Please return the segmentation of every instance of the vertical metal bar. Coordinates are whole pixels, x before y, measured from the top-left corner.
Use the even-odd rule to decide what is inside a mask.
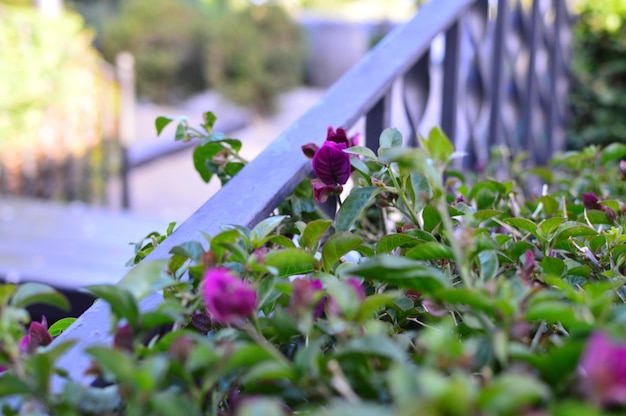
[[[564,71],[565,66],[561,33],[566,23],[563,15],[566,13],[564,0],[554,0],[555,14],[555,20],[552,28],[553,32],[553,41],[551,53],[552,64],[550,68],[550,98],[548,138],[548,148],[551,154],[557,151],[564,150],[565,144],[564,127],[562,121],[562,112],[565,107],[566,93],[560,87],[560,81]]]
[[[129,208],[130,204],[129,191],[129,167],[127,161],[127,157],[126,150],[135,138],[135,134],[134,130],[135,122],[134,118],[136,97],[135,96],[134,61],[133,56],[127,52],[122,52],[116,56],[117,77],[119,85],[120,93],[119,128],[119,138],[122,149],[122,166],[121,170],[122,192],[122,208]]]
[[[489,148],[497,143],[501,142],[503,129],[501,112],[503,99],[504,87],[504,63],[505,59],[504,52],[504,40],[508,33],[508,24],[510,11],[509,7],[508,0],[498,0],[497,15],[493,40],[493,45],[491,63],[491,79],[490,104],[488,142]]]
[[[424,54],[416,63],[416,64],[405,73],[403,79],[404,83],[403,90],[403,101],[408,121],[411,128],[411,135],[407,141],[407,146],[417,146],[418,141],[417,138],[419,126],[427,106],[430,92],[430,49],[424,52]]]
[[[457,115],[460,71],[460,33],[460,21],[456,20],[446,32],[445,37],[445,52],[443,74],[443,83],[441,117],[441,125],[444,132],[454,141],[456,141],[457,123]]]
[[[532,137],[533,107],[536,103],[537,91],[538,86],[536,80],[535,67],[538,38],[539,2],[539,0],[533,0],[532,4],[530,28],[529,53],[529,58],[527,71],[526,88],[526,95],[523,108],[522,139],[522,145],[528,153],[531,160],[535,160],[535,144]]]
[[[384,129],[390,126],[391,120],[391,89],[389,89],[366,115],[365,126],[365,132],[366,138],[365,145],[372,150],[376,152],[379,146],[379,137]]]

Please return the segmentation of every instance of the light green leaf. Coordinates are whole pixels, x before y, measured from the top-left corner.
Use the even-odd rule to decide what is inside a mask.
[[[177,281],[163,271],[167,265],[166,259],[158,260],[144,260],[127,273],[118,284],[119,288],[128,291],[135,299],[140,300],[150,294],[169,286],[176,284]]]
[[[46,284],[31,282],[19,285],[13,294],[10,304],[17,308],[24,308],[39,303],[54,306],[64,310],[70,310],[70,305],[67,299],[59,292],[50,286]]]
[[[416,260],[426,260],[449,259],[453,259],[454,257],[452,250],[448,247],[438,242],[425,242],[427,243],[420,244],[412,248],[404,254],[408,258]]]
[[[370,149],[366,147],[362,146],[354,146],[343,150],[345,153],[363,156],[373,160],[377,162],[378,159],[375,153]]]
[[[450,157],[454,152],[454,147],[452,143],[442,130],[436,126],[429,132],[428,138],[420,137],[421,144],[433,160],[440,162],[447,162]]]
[[[328,220],[319,219],[310,222],[306,226],[302,233],[302,236],[300,242],[303,247],[312,250],[324,236],[332,225],[332,221]]]
[[[266,265],[277,268],[279,277],[283,277],[312,272],[317,261],[314,256],[300,248],[285,248],[287,249],[272,251],[266,255]]]
[[[278,227],[283,220],[289,216],[283,215],[278,216],[272,216],[265,219],[256,225],[252,230],[250,234],[250,240],[254,247],[258,248],[257,244],[265,238]]]
[[[403,141],[401,133],[395,128],[386,128],[381,134],[379,138],[379,151],[383,148],[401,147]]]
[[[609,145],[602,150],[601,159],[600,161],[602,165],[604,165],[612,161],[625,158],[626,156],[626,145],[622,143],[617,143],[617,142]]]

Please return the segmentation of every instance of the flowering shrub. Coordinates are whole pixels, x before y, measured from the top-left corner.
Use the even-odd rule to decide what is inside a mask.
[[[110,304],[113,344],[86,348],[93,361],[90,372],[99,378],[93,386],[80,386],[69,379],[61,393],[49,390],[56,359],[69,347],[67,343],[21,348],[27,316],[22,308],[36,300],[64,306],[64,299],[44,285],[3,286],[0,295],[0,364],[5,368],[0,383],[5,415],[25,410],[47,414],[282,415],[582,415],[623,414],[626,407],[624,359],[626,341],[624,292],[626,255],[622,182],[618,162],[626,156],[626,146],[619,144],[555,156],[549,168],[521,169],[521,160],[495,160],[480,177],[456,171],[449,166],[459,155],[442,132],[435,128],[418,148],[403,148],[400,134],[391,128],[382,133],[377,152],[353,142],[335,147],[332,133],[318,150],[309,145],[302,149],[315,160],[325,160],[315,169],[324,185],[343,186],[347,159],[353,187],[332,220],[320,214],[303,222],[297,214],[271,216],[250,229],[226,224],[218,234],[172,248],[169,261],[142,261],[117,285],[92,286],[87,289]],[[152,311],[140,312],[138,301],[153,290],[162,290],[164,301]],[[503,162],[512,167],[509,180],[494,179]],[[526,183],[544,183],[538,194]],[[44,324],[33,324],[39,340]],[[228,146],[221,136],[213,136],[218,143]],[[327,145],[332,151],[319,153]]]

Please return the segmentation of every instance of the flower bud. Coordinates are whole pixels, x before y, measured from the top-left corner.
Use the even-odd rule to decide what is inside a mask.
[[[25,353],[33,353],[38,347],[49,345],[52,341],[52,337],[48,331],[48,325],[45,317],[43,315],[41,323],[37,322],[31,322],[27,333],[21,340],[19,346],[20,350]]]
[[[351,170],[350,155],[342,151],[347,147],[342,143],[336,143],[332,141],[326,141],[320,149],[315,154],[312,161],[313,171],[321,181],[328,185],[345,184],[350,176]]]
[[[584,387],[587,394],[604,405],[621,404],[626,404],[626,343],[619,343],[612,340],[607,335],[600,332],[595,332],[590,337],[584,350],[579,363],[579,374]]]

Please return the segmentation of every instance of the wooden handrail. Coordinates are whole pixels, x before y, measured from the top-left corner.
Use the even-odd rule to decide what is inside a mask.
[[[477,5],[480,12],[488,9],[487,0],[437,0],[425,4],[411,21],[395,29],[327,91],[312,108],[284,132],[225,186],[203,205],[169,237],[150,254],[147,259],[167,259],[172,247],[191,240],[202,240],[199,230],[214,236],[222,224],[237,224],[251,227],[269,215],[311,171],[310,162],[301,154],[301,145],[311,142],[322,143],[327,126],[351,128],[361,117],[366,116],[366,144],[373,146],[383,128],[388,127],[391,102],[391,89],[394,82],[403,77],[412,77],[416,85],[428,85],[428,73],[423,83],[423,65],[433,39],[440,34],[445,34],[447,50],[444,65],[444,90],[448,95],[443,101],[449,111],[456,115],[459,93],[461,32],[466,14]],[[59,360],[58,365],[69,373],[71,378],[87,384],[92,379],[83,374],[90,362],[82,351],[89,345],[111,342],[111,336],[106,333],[109,325],[109,308],[104,302],[98,301],[55,341],[76,340],[77,344]],[[141,301],[140,307],[144,312],[155,307],[163,300],[157,293]],[[444,114],[441,121],[450,136],[455,136],[456,117]],[[415,130],[421,115],[408,114]],[[54,389],[61,388],[60,380],[55,380]]]

